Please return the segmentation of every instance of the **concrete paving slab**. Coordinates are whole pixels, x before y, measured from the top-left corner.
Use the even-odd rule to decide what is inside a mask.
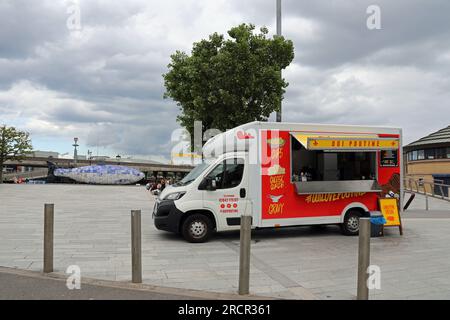
[[[206,244],[190,244],[177,236],[154,229],[151,217],[154,199],[143,187],[68,185],[0,185],[0,266],[12,267],[37,271],[42,270],[43,207],[46,202],[55,204],[55,270],[63,274],[70,264],[79,264],[83,276],[119,281],[131,280],[130,227],[130,209],[142,209],[143,280],[146,284],[233,293],[237,291],[239,258],[239,232],[219,234]],[[354,299],[356,291],[357,237],[346,237],[341,235],[338,226],[328,226],[319,228],[304,227],[274,230],[260,230],[253,233],[252,250],[251,291],[266,296],[297,299]],[[400,237],[397,229],[386,230],[386,237],[371,239],[372,263],[380,266],[382,274],[381,290],[371,290],[371,298],[421,298],[437,296],[450,299],[450,232],[450,204],[433,198],[433,211],[424,211],[418,197],[403,217],[405,235]]]

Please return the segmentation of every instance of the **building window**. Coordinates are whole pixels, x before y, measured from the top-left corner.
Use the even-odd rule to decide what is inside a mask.
[[[447,149],[445,148],[437,148],[436,151],[436,159],[445,159],[447,156]]]
[[[426,149],[425,152],[425,159],[426,159],[430,160],[435,159],[436,155],[436,149]]]
[[[444,159],[450,159],[450,147],[446,147],[442,148],[433,148],[421,150],[417,150],[411,151],[407,153],[407,160],[410,161],[423,160]]]
[[[417,160],[424,160],[425,158],[425,154],[424,150],[417,150]]]

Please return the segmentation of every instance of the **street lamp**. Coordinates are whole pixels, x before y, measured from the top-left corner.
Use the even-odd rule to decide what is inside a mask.
[[[281,24],[281,0],[276,0],[276,30],[277,36],[281,36],[282,35]],[[281,108],[282,110],[282,103],[280,98],[279,107],[279,111],[276,112],[276,122],[281,122],[282,120],[282,113]],[[279,72],[280,78],[282,77],[281,69]]]
[[[92,151],[88,150],[87,153],[89,162],[91,165],[92,155]]]
[[[78,142],[78,138],[76,136],[74,139],[74,145],[73,143],[74,151],[74,163],[76,167],[77,164],[77,147],[79,146],[77,142]]]

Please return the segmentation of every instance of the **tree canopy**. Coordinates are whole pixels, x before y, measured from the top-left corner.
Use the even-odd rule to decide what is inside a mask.
[[[281,70],[286,68],[294,58],[294,49],[292,41],[285,39],[281,36],[267,37],[268,31],[265,27],[261,28],[259,33],[255,33],[255,26],[251,24],[242,24],[228,31],[229,39],[217,33],[210,35],[208,40],[202,40],[193,44],[191,55],[178,51],[171,56],[171,61],[168,67],[169,71],[163,75],[166,91],[164,97],[173,99],[180,108],[181,112],[177,118],[178,122],[192,134],[195,121],[202,121],[203,131],[214,128],[223,131],[241,124],[257,120],[265,121],[273,111],[277,111],[288,83],[281,76]]]
[[[0,126],[0,183],[2,183],[3,179],[2,175],[4,162],[8,160],[22,159],[24,155],[31,152],[32,148],[31,141],[29,137],[29,133],[22,131],[15,129],[17,128],[4,126]]]

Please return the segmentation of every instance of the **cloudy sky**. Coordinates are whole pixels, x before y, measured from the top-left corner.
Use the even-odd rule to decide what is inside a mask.
[[[224,33],[231,27],[245,22],[268,27],[271,35],[275,32],[275,0],[129,0],[125,1],[103,0],[79,0],[81,30],[73,30],[74,0],[0,0],[0,123],[17,126],[31,133],[35,149],[72,152],[72,137],[79,137],[82,155],[89,149],[95,154],[148,156],[169,159],[172,132],[179,127],[175,119],[179,111],[174,101],[162,99],[164,89],[161,74],[166,72],[170,54],[177,50],[189,52],[192,44],[214,32]],[[409,142],[450,124],[450,1],[446,0],[283,0],[283,35],[295,43],[295,60],[284,73],[289,84],[283,105],[285,121],[399,126],[404,128],[405,140]],[[365,11],[373,3],[381,8],[381,30],[369,30],[366,23],[369,16]]]

